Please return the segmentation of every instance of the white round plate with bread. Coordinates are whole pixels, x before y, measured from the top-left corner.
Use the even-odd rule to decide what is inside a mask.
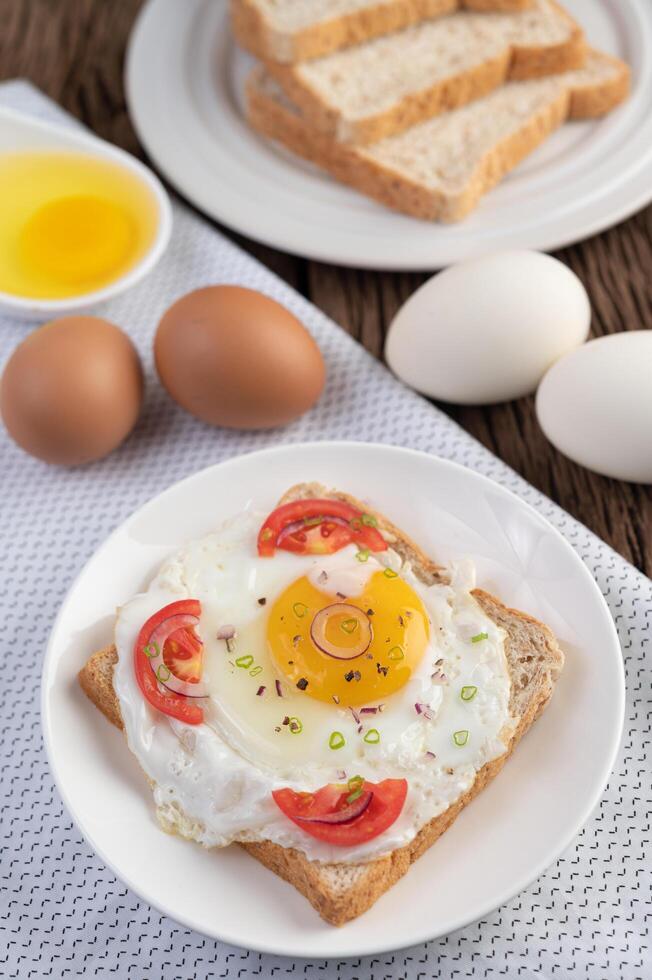
[[[433,269],[499,248],[530,248],[548,250],[576,242],[617,223],[645,205],[652,196],[652,6],[645,0],[566,0],[564,6],[583,28],[590,47],[623,59],[631,68],[631,95],[603,119],[565,123],[489,192],[464,219],[451,224],[422,220],[391,210],[344,185],[253,130],[246,120],[245,82],[254,60],[236,45],[229,24],[227,4],[221,0],[147,0],[134,29],[127,57],[126,84],[130,114],[145,148],[166,178],[192,203],[214,219],[258,241],[306,257],[345,265],[382,269]],[[267,94],[259,92],[258,121],[267,130],[282,126]],[[476,105],[475,127],[486,113]]]
[[[42,718],[46,747],[57,786],[74,821],[99,856],[141,898],[175,920],[206,935],[247,948],[289,956],[344,957],[379,953],[442,936],[490,913],[536,879],[572,841],[600,799],[618,750],[624,714],[624,673],[618,639],[604,599],[579,555],[540,515],[500,486],[466,468],[426,454],[388,446],[325,442],[274,448],[225,461],[172,486],[136,512],[103,543],[70,589],[51,634],[42,678]],[[289,487],[308,480],[348,492],[388,518],[439,563],[473,558],[480,587],[547,624],[557,637],[566,661],[548,705],[499,774],[461,813],[452,825],[368,911],[338,928],[324,922],[301,894],[236,845],[206,851],[195,843],[162,832],[157,823],[150,789],[121,732],[110,725],[81,690],[76,676],[90,655],[112,643],[115,611],[147,587],[160,563],[187,542],[202,537],[248,505],[267,513]]]

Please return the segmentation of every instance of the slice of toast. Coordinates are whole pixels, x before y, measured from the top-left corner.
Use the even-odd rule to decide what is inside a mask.
[[[526,9],[534,0],[334,0],[231,0],[230,7],[233,31],[240,45],[259,58],[289,64],[315,59],[345,48],[403,29],[413,24],[450,14],[459,9],[482,11],[514,11]]]
[[[533,8],[517,13],[481,13],[461,11],[305,64],[290,66],[266,61],[267,72],[279,83],[290,100],[305,114],[312,127],[341,142],[362,146],[396,134],[441,113],[470,103],[509,81],[540,77],[582,67],[586,57],[586,42],[581,28],[554,0],[533,0]]]
[[[430,821],[408,845],[385,856],[365,863],[323,863],[309,860],[302,852],[267,841],[240,845],[268,868],[295,886],[326,921],[334,925],[342,925],[364,912],[408,870],[412,862],[425,852],[452,823],[460,812],[498,773],[520,739],[546,706],[563,665],[564,657],[550,629],[530,616],[505,606],[495,597],[478,588],[473,594],[485,613],[506,631],[505,651],[511,678],[510,712],[518,722],[504,754],[481,768],[471,788],[444,812]],[[379,528],[394,550],[411,563],[414,573],[426,584],[445,580],[445,571],[421,551],[419,547],[382,515],[346,494],[330,491],[318,484],[302,484],[290,489],[281,502],[310,497],[344,500],[377,518]],[[92,655],[79,674],[79,681],[86,694],[114,725],[123,728],[119,703],[113,688],[113,670],[118,657],[114,646],[109,646]]]
[[[247,84],[247,114],[254,129],[330,173],[334,178],[389,207],[424,220],[454,222],[463,219],[477,206],[482,196],[567,120],[595,118],[607,113],[627,97],[630,81],[629,69],[625,62],[591,50],[584,68],[543,79],[508,83],[480,100],[437,117],[369,147],[353,147],[338,142],[313,127],[310,120],[288,100],[273,79],[260,67],[254,69]]]

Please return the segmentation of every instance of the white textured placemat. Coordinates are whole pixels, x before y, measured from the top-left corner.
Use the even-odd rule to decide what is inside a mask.
[[[150,278],[101,312],[131,333],[146,364],[148,387],[143,416],[127,445],[106,460],[71,472],[47,466],[19,452],[4,434],[0,434],[0,596],[3,680],[0,690],[0,977],[15,978],[114,976],[146,980],[222,977],[321,977],[342,980],[417,978],[586,978],[590,980],[648,980],[652,975],[652,944],[649,933],[650,895],[650,764],[652,584],[580,524],[523,481],[440,412],[393,380],[387,371],[313,306],[182,206],[175,205],[175,231],[169,252]],[[545,515],[569,540],[595,575],[615,618],[626,659],[628,696],[624,745],[608,789],[595,815],[561,859],[531,887],[481,922],[448,937],[396,954],[345,961],[294,962],[227,947],[179,926],[142,903],[109,872],[81,838],[58,798],[46,763],[39,724],[39,679],[47,636],[58,607],[74,576],[108,533],[142,503],[178,479],[219,460],[273,444],[317,439],[355,439],[408,446],[462,462],[508,487]],[[288,306],[314,332],[330,372],[326,392],[316,409],[284,430],[270,433],[237,433],[208,428],[176,408],[153,378],[150,343],[158,319],[170,302],[191,288],[211,282],[239,283],[264,291]],[[49,118],[63,118],[60,110],[24,82],[0,85],[0,102]],[[31,328],[0,317],[0,364]]]

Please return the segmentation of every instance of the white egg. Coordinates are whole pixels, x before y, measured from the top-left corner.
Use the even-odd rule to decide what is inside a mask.
[[[563,453],[576,462],[603,475],[634,482],[652,483],[652,331],[643,330],[611,335],[594,340],[567,355],[552,367],[543,380],[537,393],[536,408],[539,422],[546,436]]]
[[[398,311],[390,327],[384,352],[389,366],[406,384],[433,398],[460,404],[488,404],[517,398],[533,393],[547,369],[562,355],[582,344],[588,335],[591,314],[588,296],[579,278],[561,262],[545,254],[525,250],[500,252],[452,266],[423,284]]]

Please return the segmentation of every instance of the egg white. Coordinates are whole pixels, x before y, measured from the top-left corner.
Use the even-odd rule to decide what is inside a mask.
[[[509,713],[510,678],[504,655],[504,633],[484,614],[469,592],[475,583],[472,565],[466,562],[452,570],[451,585],[424,586],[392,550],[358,563],[354,545],[329,556],[300,556],[278,551],[272,560],[256,555],[256,536],[264,515],[247,512],[223,524],[216,532],[190,544],[166,561],[147,591],[119,609],[116,625],[117,666],[113,677],[129,744],[152,783],[160,823],[208,846],[221,846],[236,840],[268,840],[303,850],[309,857],[321,860],[355,861],[369,859],[407,843],[426,822],[443,810],[472,784],[477,769],[506,750],[504,740],[513,723]],[[306,575],[314,582],[326,570],[328,583],[319,586],[324,592],[358,595],[381,562],[395,567],[420,597],[431,620],[429,647],[405,686],[385,700],[382,713],[367,715],[311,698],[281,680],[282,698],[276,694],[277,674],[266,647],[265,622],[271,604],[292,582]],[[151,709],[140,693],[134,674],[133,649],[141,624],[165,604],[189,596],[202,602],[200,632],[204,641],[204,673],[210,696],[203,725],[188,726]],[[271,798],[271,790],[285,786],[308,791],[359,774],[375,782],[393,776],[409,780],[408,800],[398,821],[377,839],[353,848],[334,848],[307,835],[282,815]],[[216,633],[226,624],[237,627],[237,651],[228,652]],[[254,677],[234,662],[245,651],[263,670]],[[331,732],[342,732],[346,745],[335,751],[328,746]],[[459,696],[463,686],[477,686],[477,694],[467,703]],[[372,726],[381,734],[378,744],[366,743],[363,736]],[[299,717],[303,730],[293,734],[284,718]],[[465,745],[455,745],[454,732],[469,732]],[[487,633],[487,638],[474,643],[471,638]]]

